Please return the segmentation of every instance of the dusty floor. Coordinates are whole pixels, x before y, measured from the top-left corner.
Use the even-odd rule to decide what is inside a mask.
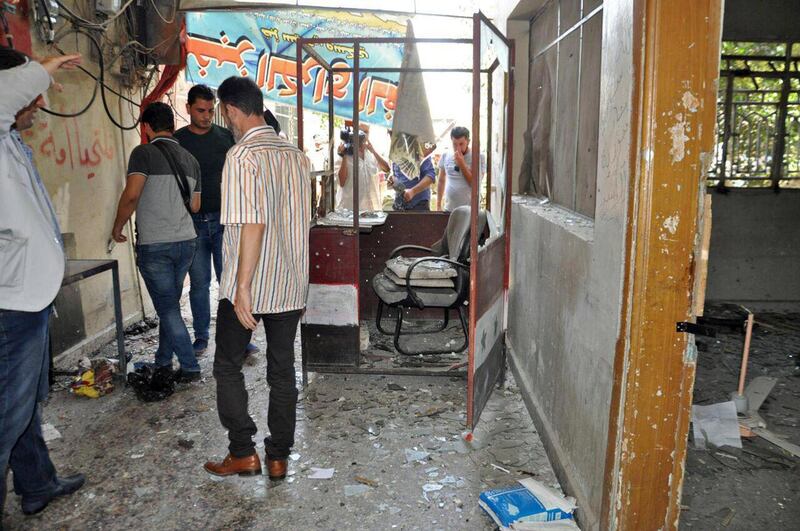
[[[39,516],[23,517],[15,494],[7,496],[5,524],[8,529],[424,529],[494,529],[493,522],[478,508],[477,497],[484,489],[511,484],[517,479],[531,474],[545,484],[557,487],[556,479],[529,416],[512,381],[494,393],[471,443],[463,441],[466,381],[460,377],[367,376],[312,374],[298,405],[297,439],[288,479],[273,485],[266,477],[217,479],[204,472],[201,465],[208,459],[224,457],[228,442],[215,411],[215,384],[210,375],[213,347],[200,362],[206,376],[202,382],[183,386],[165,402],[140,403],[130,389],[118,387],[112,394],[93,400],[73,396],[57,383],[44,409],[44,419],[62,434],[49,443],[53,459],[61,473],[85,472],[89,483],[73,496],[55,501]],[[251,399],[250,411],[263,431],[267,394],[263,353],[245,372]],[[157,339],[156,329],[128,338],[127,347],[137,360],[151,360]],[[336,468],[332,479],[310,479],[311,467]],[[254,340],[264,350],[263,329]],[[113,344],[103,352],[112,357]]]
[[[704,530],[800,530],[800,461],[760,438],[743,440],[742,450],[728,447],[708,450],[695,449],[690,440],[682,502],[681,528]],[[780,313],[757,314],[750,354],[748,379],[761,375],[779,378],[777,384],[760,410],[770,430],[796,444],[800,443],[800,315]],[[694,403],[705,405],[729,400],[729,393],[737,388],[744,336],[740,330],[717,326],[717,338],[697,338],[699,351]],[[719,307],[706,311],[706,316],[731,317],[730,309]]]

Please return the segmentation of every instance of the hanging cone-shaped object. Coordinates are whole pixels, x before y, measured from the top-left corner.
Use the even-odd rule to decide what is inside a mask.
[[[436,141],[422,73],[417,71],[400,73],[396,108],[393,120],[390,153],[390,159],[398,165],[404,174],[412,178],[418,176],[420,166],[425,157],[431,150],[426,148],[427,143],[429,148]],[[411,20],[407,24],[406,40],[401,68],[419,69],[421,66],[416,44],[413,40],[414,36]]]

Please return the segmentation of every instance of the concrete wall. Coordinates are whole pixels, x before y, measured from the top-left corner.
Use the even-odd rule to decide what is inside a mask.
[[[119,263],[124,317],[129,321],[141,318],[143,306],[132,246],[128,244],[117,245],[111,254],[107,253],[107,245],[119,197],[124,185],[128,153],[139,141],[138,130],[124,132],[114,126],[106,116],[99,94],[87,113],[75,118],[63,118],[48,115],[40,111],[34,127],[23,134],[24,139],[34,150],[36,163],[51,197],[62,229],[69,258],[94,259],[115,258]],[[110,271],[63,289],[56,300],[57,317],[53,320],[52,333],[56,353],[90,353],[113,338],[114,313]],[[61,94],[51,89],[48,94],[50,108],[60,112],[71,113],[83,107],[90,98],[95,82],[82,72],[57,73],[57,80],[65,87]],[[109,93],[107,99],[114,115],[126,125],[133,122],[128,104],[120,105],[119,98]],[[97,72],[86,39],[80,36],[78,41],[87,70]],[[35,31],[31,31],[34,55],[45,56],[50,53],[38,38]],[[75,49],[75,37],[69,35],[63,44],[68,52]],[[116,90],[120,89],[113,76],[106,76],[107,83]],[[139,100],[138,90],[130,99]],[[129,242],[134,240],[128,232]]]
[[[600,521],[615,349],[620,327],[629,172],[629,157],[633,63],[630,38],[633,32],[633,0],[606,1],[603,16],[602,67],[596,215],[594,222],[552,204],[541,205],[537,199],[516,197],[512,209],[512,253],[508,332],[511,365],[565,490],[578,499],[581,528],[598,529]],[[534,14],[542,1],[509,2],[505,13]],[[522,138],[515,135],[515,154],[522,154]]]
[[[777,194],[769,190],[732,190],[725,194],[713,193],[712,208],[713,212],[706,301],[727,301],[745,304],[754,308],[766,306],[800,308],[800,190],[784,190]]]

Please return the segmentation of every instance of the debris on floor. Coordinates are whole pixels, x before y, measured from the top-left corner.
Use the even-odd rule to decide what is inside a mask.
[[[139,366],[134,372],[128,374],[128,382],[138,398],[144,402],[152,402],[164,400],[173,394],[175,390],[175,381],[173,371],[168,367],[155,367],[148,364]]]
[[[497,524],[502,529],[518,529],[517,525],[525,523],[537,523],[572,519],[576,506],[574,498],[568,498],[531,478],[525,478],[510,486],[481,493],[479,500],[479,505]]]
[[[174,393],[162,401],[140,402],[132,386],[121,386],[101,400],[82,400],[58,388],[65,378],[58,380],[42,409],[43,421],[59,427],[63,437],[49,450],[60,473],[89,472],[87,485],[76,495],[54,501],[36,518],[25,518],[14,495],[7,497],[3,524],[9,529],[83,529],[113,528],[286,529],[442,529],[495,530],[495,524],[477,504],[482,491],[509,485],[509,474],[490,465],[497,464],[517,477],[532,476],[550,486],[557,481],[541,441],[511,376],[494,391],[474,432],[466,432],[466,379],[454,372],[442,377],[362,375],[310,373],[307,385],[302,387],[299,334],[296,342],[298,386],[297,428],[286,480],[271,483],[266,476],[213,478],[203,471],[203,462],[225,458],[229,444],[216,409],[216,383],[211,377],[213,355],[199,359],[204,379],[194,384],[176,387]],[[267,427],[266,341],[260,326],[252,340],[262,351],[255,356],[256,366],[244,366],[245,383],[249,393],[249,410],[260,430],[254,439],[262,460]],[[158,329],[126,336],[126,351],[134,355],[130,365],[151,363],[158,344]],[[335,469],[329,480],[309,479],[313,469]],[[406,460],[406,449],[429,454],[419,460]],[[97,355],[115,356],[116,347],[112,342]],[[191,322],[187,296],[182,313],[187,323]],[[422,487],[430,483],[442,486],[426,493]],[[419,415],[434,406],[438,409],[432,416]],[[215,349],[213,327],[209,350]]]
[[[709,444],[714,447],[728,446],[741,449],[740,429],[737,414],[737,408],[732,400],[706,406],[692,405],[692,422],[695,447],[704,450]]]
[[[52,424],[48,423],[44,423],[41,427],[44,440],[48,443],[61,438],[61,434]]]
[[[116,365],[106,358],[96,358],[92,360],[84,359],[80,364],[78,370],[78,376],[71,382],[70,387],[73,394],[90,398],[98,398],[114,390],[113,376],[117,371]]]
[[[706,530],[795,529],[800,518],[800,459],[779,446],[800,446],[800,314],[781,311],[758,311],[752,334],[745,391],[748,401],[748,415],[739,417],[739,424],[757,430],[768,426],[766,435],[781,445],[776,445],[761,436],[746,437],[741,440],[742,448],[721,447],[698,449],[691,444],[688,449],[679,528]],[[745,337],[745,315],[741,308],[730,305],[708,305],[702,324],[713,326],[718,334],[715,338],[696,336],[698,355],[693,404],[704,406],[730,400],[730,390],[738,388]]]

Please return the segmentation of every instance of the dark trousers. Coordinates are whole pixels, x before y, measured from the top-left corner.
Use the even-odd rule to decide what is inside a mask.
[[[256,453],[253,437],[257,432],[256,425],[248,413],[248,396],[242,372],[242,368],[246,355],[246,348],[251,339],[252,332],[240,323],[229,300],[221,299],[218,306],[215,342],[216,348],[213,371],[217,384],[217,406],[221,423],[228,431],[230,454],[236,457],[245,457]],[[282,313],[255,315],[256,320],[263,323],[267,341],[267,382],[270,388],[267,420],[270,434],[264,441],[267,455],[270,459],[286,459],[293,445],[296,420],[296,408],[298,393],[295,380],[294,353],[294,343],[301,310]]]
[[[196,243],[197,247],[189,270],[190,284],[190,301],[195,339],[209,340],[210,314],[210,288],[212,276],[212,262],[217,282],[219,282],[222,270],[222,243],[224,226],[219,223],[221,213],[198,213],[192,215],[197,236]]]
[[[413,206],[408,205],[404,200],[401,194],[397,194],[392,208],[396,211],[430,211],[430,201],[428,200],[421,201]]]
[[[10,466],[14,474],[14,490],[26,499],[43,498],[49,496],[56,487],[56,473],[41,431],[41,420],[38,402],[46,398],[48,389],[49,354],[48,349],[48,323],[51,310],[49,306],[43,310],[35,312],[0,310],[0,525],[1,529],[6,483],[6,467]]]

